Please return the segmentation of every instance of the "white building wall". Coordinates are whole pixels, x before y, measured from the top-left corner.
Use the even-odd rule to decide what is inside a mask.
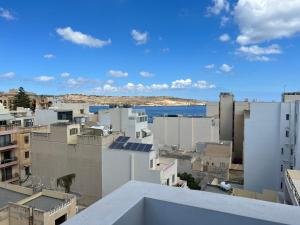
[[[35,113],[34,122],[35,125],[49,125],[57,122],[58,121],[57,116],[57,112],[56,112],[52,109],[36,109]]]
[[[124,150],[116,150],[110,149],[102,152],[102,192],[104,196],[110,193],[119,187],[131,180],[144,181],[154,183],[161,184],[160,175],[160,171],[150,169],[150,154],[143,152],[132,151]]]
[[[250,190],[260,192],[264,189],[280,190],[280,152],[279,148],[280,144],[280,139],[278,131],[280,130],[280,119],[279,121],[281,106],[280,108],[280,103],[250,103],[250,118],[245,120],[244,159],[244,188]]]
[[[190,151],[194,150],[197,142],[219,142],[219,124],[218,119],[211,117],[155,117],[152,127],[152,130],[154,134],[154,144],[159,145],[165,145],[170,146],[175,145],[182,149]]]

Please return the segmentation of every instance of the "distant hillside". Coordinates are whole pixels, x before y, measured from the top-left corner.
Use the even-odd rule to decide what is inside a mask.
[[[98,105],[121,104],[141,105],[150,106],[169,106],[190,105],[204,105],[205,103],[204,101],[200,101],[192,99],[188,99],[172,97],[164,96],[97,96],[91,95],[71,94],[59,96],[57,97],[65,102],[73,103],[77,102],[89,103],[93,105]]]

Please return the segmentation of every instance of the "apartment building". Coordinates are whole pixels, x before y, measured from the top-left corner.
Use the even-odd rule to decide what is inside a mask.
[[[9,115],[0,115],[0,170],[0,178],[2,182],[13,182],[18,180],[19,178],[19,165],[17,155],[17,129],[13,126],[9,126],[9,121],[13,118]]]
[[[7,92],[0,92],[0,104],[4,104],[2,105],[6,108],[5,109],[13,110],[14,106],[14,98],[16,95],[18,91],[17,89],[11,89]],[[44,96],[40,96],[32,92],[27,92],[27,94],[32,102],[36,105],[36,109],[37,108],[43,109],[48,107],[49,105],[48,99]]]
[[[77,210],[76,203],[76,198],[74,195],[46,190],[42,190],[38,191],[33,189],[5,183],[0,183],[0,225],[48,225],[58,225],[68,220],[75,215]]]
[[[159,146],[160,149],[163,146],[172,146],[176,150],[191,151],[195,151],[196,143],[201,142],[219,142],[219,120],[214,117],[200,117],[192,116],[194,117],[180,116],[161,116],[159,117],[154,117],[152,128],[154,135],[154,144]]]
[[[64,121],[69,121],[69,122],[78,124],[83,125],[89,121],[90,121],[91,114],[89,112],[89,104],[85,103],[53,103],[52,106],[47,109],[37,109],[35,112],[35,125],[49,125],[57,122]]]
[[[250,112],[249,116],[245,121],[244,159],[244,172],[245,188],[251,190],[260,192],[264,189],[269,189],[277,191],[284,191],[284,176],[287,169],[300,169],[300,155],[299,142],[300,144],[299,127],[300,123],[298,122],[299,118],[300,108],[299,101],[291,102],[273,102],[269,103],[261,102],[255,102],[250,104]]]
[[[102,166],[101,166],[103,150],[109,147],[112,143],[114,139],[120,135],[119,133],[114,133],[104,137],[98,130],[92,129],[85,131],[81,129],[79,124],[61,123],[57,123],[50,126],[50,132],[32,132],[31,139],[32,181],[34,185],[46,187],[50,189],[63,191],[65,189],[56,184],[59,178],[70,177],[71,182],[70,191],[78,195],[78,202],[82,205],[90,205],[102,197]]]
[[[131,180],[143,181],[172,186],[180,185],[179,179],[177,176],[177,160],[175,159],[159,157],[158,153],[152,144],[144,144],[139,141],[139,139],[135,139],[124,136],[121,136],[114,141],[107,151],[103,151],[102,164],[102,172],[103,196],[107,195],[124,184]]]
[[[300,220],[300,208],[286,205],[238,197],[205,192],[206,191],[195,191],[141,182],[131,181],[85,210],[64,224],[69,225],[80,225],[84,224],[95,225],[138,225],[142,224],[147,225],[164,225],[168,224],[177,225],[211,224],[226,225],[251,225],[255,224],[260,225],[298,225]]]
[[[142,140],[143,143],[147,143],[152,144],[153,142],[153,137],[152,133],[148,127],[148,117],[145,111],[146,110],[127,108],[122,107],[118,107],[105,110],[98,110],[98,120],[99,124],[106,127],[111,128],[112,131],[116,131],[123,132],[125,136]]]
[[[249,103],[247,99],[244,101],[235,101],[233,93],[220,93],[220,98],[219,102],[206,102],[206,116],[213,116],[219,118],[220,136],[220,140],[225,140],[233,142],[233,148],[232,159],[234,163],[243,164],[243,152],[244,130],[244,124],[245,112],[249,111]]]

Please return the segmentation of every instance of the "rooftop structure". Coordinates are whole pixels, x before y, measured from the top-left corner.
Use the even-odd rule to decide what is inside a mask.
[[[60,224],[70,218],[76,214],[76,199],[74,195],[46,190],[42,190],[38,192],[34,192],[33,189],[18,186],[5,183],[0,183],[0,224],[11,225],[20,224],[24,225],[39,224],[41,223],[47,225]]]
[[[88,206],[102,197],[102,155],[104,150],[108,148],[112,143],[120,134],[115,132],[104,137],[100,132],[91,132],[93,128],[86,132],[81,129],[79,124],[73,124],[62,122],[60,123],[52,124],[50,127],[50,132],[33,132],[31,138],[32,177],[31,178],[33,184],[37,186],[42,186],[50,189],[64,191],[63,187],[57,185],[57,180],[68,176],[72,177],[72,184],[70,187],[70,191],[78,196],[78,201],[81,205]],[[115,161],[111,161],[112,165]]]
[[[96,225],[164,225],[168,224],[177,225],[211,224],[226,225],[251,225],[255,224],[260,225],[298,225],[300,220],[300,208],[291,206],[262,201],[199,191],[195,191],[140,182],[131,181],[85,210],[70,220],[66,222],[66,225],[79,225],[83,224]]]
[[[122,107],[120,108],[112,108],[105,110],[98,110],[98,120],[99,124],[109,128],[113,131],[117,131],[122,132],[128,137],[140,139],[143,143],[147,143],[152,144],[153,142],[153,137],[152,133],[148,127],[148,117],[146,114],[145,110],[126,108]]]
[[[143,181],[160,184],[174,186],[182,186],[184,182],[181,182],[177,176],[177,160],[175,159],[159,157],[158,154],[152,144],[143,144],[140,140],[122,136],[120,136],[111,144],[108,150],[103,151],[102,160],[102,169],[103,177],[102,175],[103,195],[107,195],[127,182],[131,180]]]

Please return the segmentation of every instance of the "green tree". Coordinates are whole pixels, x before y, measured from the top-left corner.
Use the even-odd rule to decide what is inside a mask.
[[[183,174],[178,173],[178,177],[182,180],[183,180],[187,181],[187,185],[190,189],[195,190],[201,190],[200,185],[199,187],[199,182],[196,182],[195,178],[190,174],[186,173],[181,173]]]
[[[18,90],[18,92],[14,98],[13,102],[14,108],[15,110],[18,107],[30,108],[31,106],[31,101],[29,97],[26,93],[23,87],[20,87]]]

